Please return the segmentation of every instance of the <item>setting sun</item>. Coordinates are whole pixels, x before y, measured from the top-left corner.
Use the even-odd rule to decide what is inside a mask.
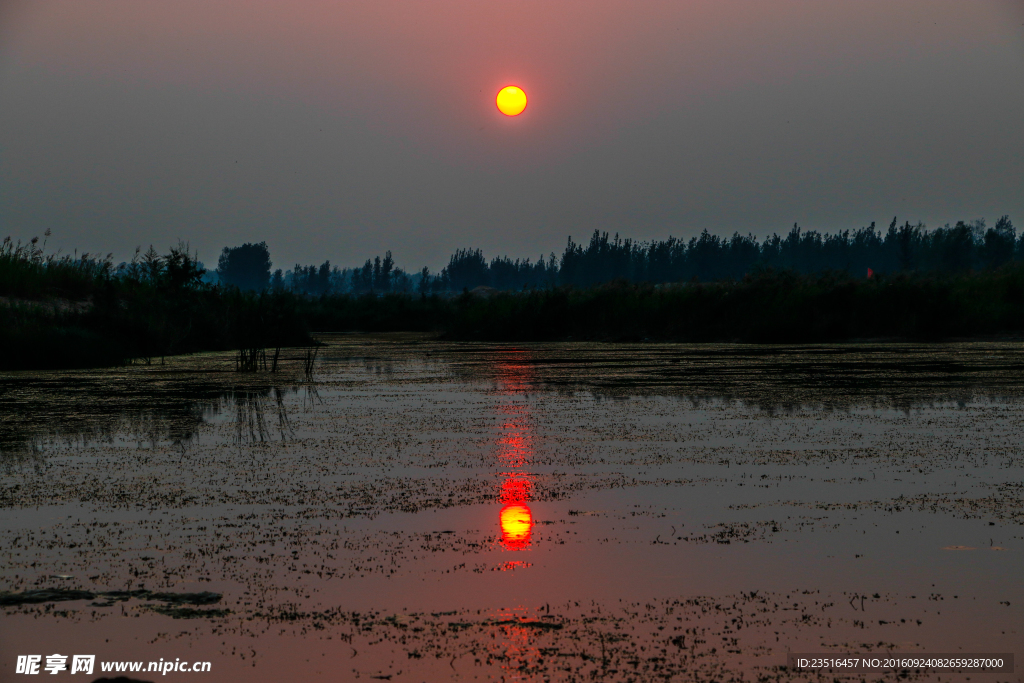
[[[527,105],[527,98],[525,92],[519,87],[510,85],[501,89],[497,95],[496,100],[497,107],[502,113],[508,116],[516,116],[522,113],[525,109]]]

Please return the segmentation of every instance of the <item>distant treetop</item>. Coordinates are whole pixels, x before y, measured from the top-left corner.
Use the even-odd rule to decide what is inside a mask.
[[[227,286],[235,286],[242,290],[262,291],[268,287],[270,283],[271,264],[269,249],[265,241],[257,244],[246,243],[241,246],[231,248],[225,247],[219,257],[217,271],[220,283]]]

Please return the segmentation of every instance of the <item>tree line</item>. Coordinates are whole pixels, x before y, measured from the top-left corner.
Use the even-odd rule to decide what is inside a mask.
[[[111,256],[45,254],[44,244],[0,242],[0,369],[102,366],[197,351],[259,349],[312,344],[312,332],[377,331],[424,331],[454,339],[529,340],[571,339],[780,342],[880,338],[932,339],[1024,333],[1024,250],[1008,217],[989,228],[982,220],[929,230],[920,225],[892,223],[884,235],[870,226],[852,233],[822,234],[795,227],[785,238],[717,237],[706,232],[687,241],[672,239],[643,243],[595,232],[586,246],[569,239],[563,254],[537,260],[486,259],[479,249],[459,249],[437,276],[425,268],[411,276],[396,266],[390,251],[355,268],[335,268],[329,263],[272,271],[269,249],[263,242],[223,250],[216,271],[219,285],[184,243],[161,255],[152,247],[115,267]],[[472,291],[481,286],[494,288],[482,297]]]
[[[301,345],[310,342],[301,304],[310,300],[292,292],[253,291],[261,282],[250,281],[250,288],[212,286],[204,280],[207,271],[187,245],[180,243],[161,255],[152,246],[144,252],[138,248],[132,260],[115,266],[111,255],[99,256],[87,253],[71,255],[47,254],[37,238],[24,245],[7,238],[0,245],[0,369],[85,367],[116,365],[132,360],[148,363],[161,356],[212,350]]]
[[[1012,261],[1024,261],[1024,234],[1019,240],[1009,216],[1003,216],[990,227],[983,218],[929,230],[924,224],[898,223],[895,217],[885,232],[872,225],[834,233],[805,230],[796,224],[785,237],[775,234],[761,241],[752,234],[721,237],[706,230],[688,240],[674,238],[642,242],[595,230],[587,243],[577,243],[570,236],[560,257],[552,253],[535,261],[504,256],[487,259],[480,249],[467,248],[456,251],[441,272],[433,275],[427,266],[411,274],[396,265],[390,251],[357,267],[341,268],[325,261],[318,266],[296,264],[291,270],[273,269],[266,242],[223,248],[216,271],[220,283],[246,290],[286,290],[305,295],[415,293],[423,295],[487,287],[499,290],[541,289],[562,286],[588,287],[616,280],[652,284],[733,281],[768,270],[802,273],[842,272],[863,277],[901,272],[959,272],[997,268]]]

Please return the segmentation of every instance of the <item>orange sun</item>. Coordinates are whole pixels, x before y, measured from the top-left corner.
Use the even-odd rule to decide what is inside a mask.
[[[525,92],[519,87],[510,85],[501,89],[497,95],[496,102],[498,109],[504,114],[508,116],[516,116],[522,113],[525,109],[527,105],[527,98]]]

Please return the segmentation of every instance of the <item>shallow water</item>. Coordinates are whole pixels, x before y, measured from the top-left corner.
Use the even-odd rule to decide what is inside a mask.
[[[447,344],[410,336],[329,338],[312,378],[302,377],[296,358],[279,374],[239,375],[229,356],[207,355],[115,371],[12,373],[1,377],[0,591],[51,588],[223,593],[218,612],[177,619],[144,600],[62,602],[0,607],[0,678],[9,679],[17,654],[90,653],[102,660],[207,660],[217,681],[344,680],[689,680],[773,677],[817,680],[817,674],[782,670],[787,652],[1021,652],[1024,542],[1023,424],[1024,348],[1018,344],[779,346],[554,344],[530,345]],[[1017,674],[975,674],[987,680],[1021,680]],[[183,680],[197,675],[170,673],[158,679]]]

